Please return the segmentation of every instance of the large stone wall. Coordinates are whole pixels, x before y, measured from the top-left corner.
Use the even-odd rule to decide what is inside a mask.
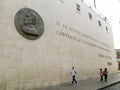
[[[45,87],[50,85],[54,85],[67,82],[71,82],[71,75],[69,75],[72,66],[75,66],[77,73],[77,79],[80,80],[100,75],[99,74],[99,68],[103,68],[107,67],[110,74],[111,73],[115,73],[117,70],[117,64],[115,60],[115,53],[113,44],[112,31],[110,25],[104,21],[101,17],[88,7],[79,0],[49,0],[11,0],[13,1],[7,0],[1,0],[0,3],[0,41],[1,39],[0,48],[0,90],[19,90],[30,89],[40,87]],[[33,10],[39,14],[42,19],[44,23],[44,31],[42,35],[38,38],[34,40],[29,40],[31,39],[23,36],[17,31],[15,17],[18,11],[23,8],[28,8]],[[90,19],[88,13],[92,13],[92,19]],[[99,19],[101,23],[101,27],[98,24]],[[106,26],[107,28],[109,30],[106,30]]]

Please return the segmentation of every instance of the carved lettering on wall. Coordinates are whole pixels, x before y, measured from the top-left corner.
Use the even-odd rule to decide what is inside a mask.
[[[108,55],[105,55],[98,52],[98,55],[96,55],[100,58],[107,59],[112,59],[111,54],[111,49],[109,45],[105,43],[100,41],[95,38],[80,31],[79,29],[72,27],[71,26],[58,21],[57,20],[56,24],[58,27],[57,31],[56,29],[56,34],[59,36],[61,36],[67,39],[69,39],[80,43],[94,48],[101,50],[108,53]]]

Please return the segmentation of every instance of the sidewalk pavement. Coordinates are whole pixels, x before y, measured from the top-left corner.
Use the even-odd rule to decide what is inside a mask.
[[[106,82],[102,81],[101,83],[100,78],[101,77],[92,78],[85,80],[79,80],[77,84],[75,84],[71,85],[71,83],[67,83],[54,86],[50,86],[45,88],[37,88],[32,90],[103,90],[101,88],[111,85],[115,83],[120,82],[120,73],[119,72],[114,74],[108,75],[108,81]]]

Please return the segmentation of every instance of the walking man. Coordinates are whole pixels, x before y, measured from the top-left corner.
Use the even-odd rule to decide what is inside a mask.
[[[107,68],[105,68],[104,71],[104,76],[105,82],[107,82],[107,78],[108,74]]]
[[[71,73],[72,75],[72,85],[75,81],[76,84],[77,82],[75,78],[76,72],[74,68],[74,67],[73,65]]]

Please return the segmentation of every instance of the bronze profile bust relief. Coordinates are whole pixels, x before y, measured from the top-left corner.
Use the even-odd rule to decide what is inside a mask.
[[[39,14],[34,11],[34,10],[28,8],[24,8],[20,10],[19,10],[16,15],[15,18],[14,22],[15,20],[15,25],[18,32],[24,37],[28,39],[33,40],[37,39],[43,34],[44,30],[44,23],[42,19],[39,15]]]

